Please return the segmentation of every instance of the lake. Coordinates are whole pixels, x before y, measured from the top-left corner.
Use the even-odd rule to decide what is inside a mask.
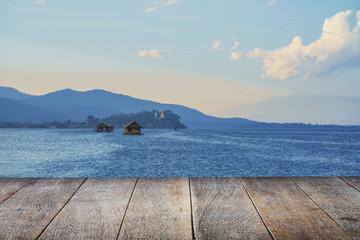
[[[301,131],[267,130],[209,130],[191,129],[175,131],[174,130],[144,129],[144,136],[126,136],[121,134],[122,130],[118,129],[110,133],[97,133],[90,129],[0,129],[0,177],[168,177],[191,176],[205,177],[224,176],[360,176],[360,132],[346,131]]]

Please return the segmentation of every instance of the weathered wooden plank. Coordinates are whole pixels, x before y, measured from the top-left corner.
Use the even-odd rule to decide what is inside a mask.
[[[196,239],[272,239],[270,235],[257,212],[238,178],[191,178],[191,192],[194,226]]]
[[[87,180],[68,203],[55,218],[44,232],[39,239],[116,239],[118,235],[121,223],[132,192],[135,186],[136,178],[93,178]]]
[[[342,179],[355,188],[359,191],[360,191],[360,177],[341,177],[341,179]]]
[[[25,185],[31,181],[31,179],[21,178],[0,178],[0,204],[2,203],[10,197]]]
[[[299,187],[315,202],[349,234],[355,239],[360,239],[360,192],[355,189],[339,178],[331,177],[317,177],[315,178],[292,178]]]
[[[37,179],[22,188],[9,199],[0,205],[0,239],[34,239],[38,236],[54,217],[84,181],[84,179]]]
[[[308,197],[290,178],[241,178],[245,187],[253,201],[268,228],[276,239],[352,239],[349,235]]]
[[[126,213],[124,221],[120,232],[119,239],[192,239],[191,212],[189,186],[188,178],[140,178],[135,188],[133,195]]]

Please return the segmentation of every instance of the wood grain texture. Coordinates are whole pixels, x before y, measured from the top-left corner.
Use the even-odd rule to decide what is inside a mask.
[[[342,179],[355,188],[359,191],[360,191],[360,177],[341,177],[341,179]]]
[[[262,221],[238,178],[191,178],[191,190],[193,217],[196,239],[272,239],[270,235]]]
[[[23,178],[0,178],[0,204],[2,203],[10,197],[25,185],[33,180],[29,179]]]
[[[360,239],[360,192],[355,189],[339,178],[333,177],[317,177],[315,178],[292,178],[298,186],[332,218],[350,235],[355,239]]]
[[[136,186],[125,217],[120,233],[119,239],[192,239],[191,212],[189,186],[188,178],[140,178]]]
[[[273,236],[277,239],[353,239],[308,197],[290,178],[241,178],[245,187]]]
[[[38,236],[54,217],[79,187],[82,183],[84,179],[37,179],[23,187],[18,191],[9,199],[0,205],[0,239],[34,239]]]
[[[76,193],[66,206],[60,212],[40,237],[39,239],[116,239],[118,235],[121,223],[132,192],[135,186],[136,178],[91,178],[86,181]]]

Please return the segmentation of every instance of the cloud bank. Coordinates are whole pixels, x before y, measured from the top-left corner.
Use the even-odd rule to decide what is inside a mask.
[[[263,78],[282,79],[287,79],[293,77],[302,77],[304,78],[326,76],[340,69],[355,68],[360,67],[360,11],[356,12],[357,24],[351,31],[347,17],[353,14],[351,10],[336,13],[332,18],[325,19],[322,30],[322,33],[319,39],[307,45],[302,45],[302,38],[299,36],[294,37],[291,43],[287,46],[271,51],[262,49],[258,47],[248,53],[247,57],[263,58],[263,63],[262,67],[266,72],[260,76]]]

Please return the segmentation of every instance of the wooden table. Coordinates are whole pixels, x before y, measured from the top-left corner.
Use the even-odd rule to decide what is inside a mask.
[[[360,177],[280,177],[278,178],[62,178],[40,179],[0,179],[0,239],[360,239]]]

